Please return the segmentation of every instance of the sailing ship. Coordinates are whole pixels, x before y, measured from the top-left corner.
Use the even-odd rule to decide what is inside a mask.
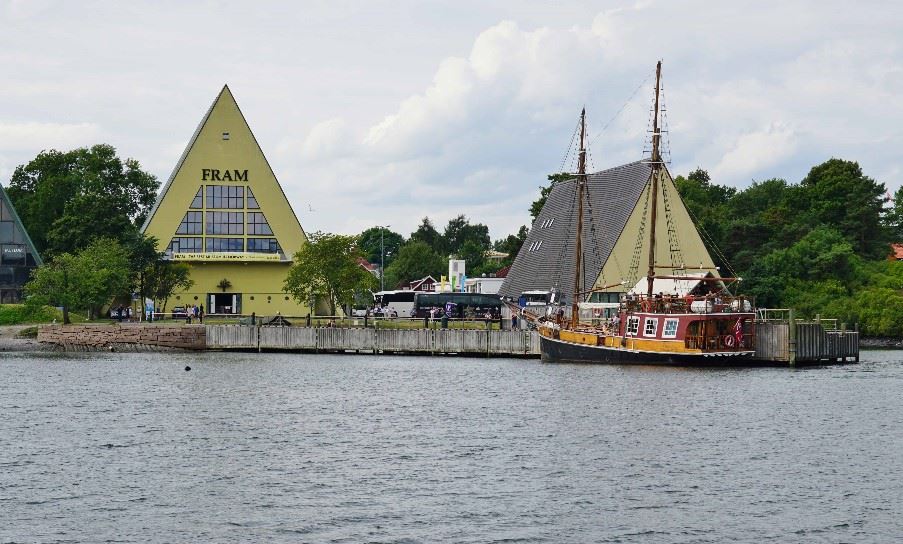
[[[684,266],[673,266],[656,263],[656,232],[659,186],[664,163],[661,154],[660,99],[661,81],[661,61],[656,66],[655,102],[652,129],[650,164],[652,170],[647,189],[651,197],[651,216],[648,222],[648,267],[646,277],[621,296],[612,315],[600,319],[600,307],[584,301],[592,291],[606,291],[615,285],[595,287],[588,292],[581,292],[582,278],[584,198],[587,183],[585,138],[586,134],[585,109],[581,112],[578,166],[575,178],[576,204],[575,275],[569,316],[563,307],[542,319],[539,325],[541,356],[547,362],[686,364],[718,364],[752,357],[755,351],[754,312],[753,301],[745,297],[732,295],[726,286],[739,279],[718,276],[718,269],[696,273]],[[671,269],[670,274],[658,274],[657,269]]]

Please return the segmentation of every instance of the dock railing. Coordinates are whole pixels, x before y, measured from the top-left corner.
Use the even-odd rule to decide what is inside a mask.
[[[802,319],[796,318],[792,309],[782,308],[777,309],[759,308],[757,312],[756,329],[756,358],[771,361],[785,361],[792,365],[800,363],[859,361],[859,334],[857,325],[850,331],[845,323],[833,318],[823,318],[817,314],[815,319]]]

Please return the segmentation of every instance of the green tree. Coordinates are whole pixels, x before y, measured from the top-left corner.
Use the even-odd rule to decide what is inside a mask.
[[[457,258],[465,260],[466,268],[469,276],[475,277],[485,272],[486,260],[485,249],[477,242],[473,240],[467,240],[462,245],[457,254]]]
[[[881,259],[887,252],[888,237],[882,227],[881,217],[885,200],[886,186],[864,175],[858,163],[834,158],[812,168],[801,184],[805,192],[805,197],[812,223],[832,226],[841,232],[851,243],[857,254]]]
[[[154,176],[141,170],[140,164],[134,159],[121,160],[112,146],[102,144],[65,152],[53,150],[42,152],[28,164],[17,166],[11,178],[8,193],[38,251],[50,255],[76,251],[85,247],[96,237],[103,236],[123,241],[142,224],[154,201],[159,183]]]
[[[153,298],[150,276],[154,268],[163,258],[163,254],[157,251],[157,238],[146,235],[136,230],[129,233],[125,237],[123,244],[129,256],[129,265],[131,285],[130,290],[141,298]]]
[[[374,290],[378,285],[375,277],[359,265],[358,260],[362,255],[357,245],[356,237],[325,233],[317,231],[294,255],[294,260],[284,284],[284,288],[298,303],[310,303],[317,297],[325,297],[329,302],[331,315],[336,315],[337,305],[353,305],[355,292],[367,289]]]
[[[888,234],[892,241],[898,243],[903,242],[903,187],[899,187],[894,194],[892,201],[892,206],[885,212],[884,219]]]
[[[187,290],[193,286],[194,282],[191,278],[191,266],[187,263],[166,261],[162,259],[156,259],[144,271],[145,291],[144,296],[153,299],[155,308],[159,307],[161,312],[165,313],[169,298],[178,290]],[[158,305],[161,301],[163,305]]]
[[[674,179],[675,185],[684,203],[695,220],[698,228],[704,231],[720,250],[725,246],[725,228],[728,223],[728,203],[737,191],[732,188],[712,183],[709,174],[701,168],[697,168],[686,177],[678,176]],[[726,263],[717,263],[723,266]]]
[[[127,250],[115,240],[108,238],[97,238],[84,249],[74,254],[64,253],[34,271],[32,280],[26,284],[25,289],[30,304],[46,305],[51,304],[63,307],[64,323],[69,323],[69,308],[88,310],[90,319],[96,318],[101,306],[110,302],[113,298],[127,293],[129,286],[129,266]]]
[[[445,248],[448,252],[453,254],[458,253],[465,243],[472,242],[480,247],[484,250],[488,250],[491,246],[488,227],[482,224],[471,224],[467,218],[462,214],[450,220],[444,231]]]
[[[516,234],[510,234],[506,237],[495,242],[493,246],[496,251],[507,253],[509,255],[499,264],[500,269],[513,263],[516,257],[527,238],[529,231],[528,226],[522,225]]]
[[[424,243],[440,255],[446,255],[447,253],[445,241],[440,233],[436,229],[431,221],[428,217],[424,217],[416,230],[409,236],[409,241],[419,241]]]
[[[535,221],[542,209],[548,197],[555,185],[561,182],[569,180],[574,178],[574,174],[570,173],[557,173],[555,174],[549,174],[547,178],[549,185],[539,187],[540,191],[540,197],[532,203],[529,210],[532,220]]]
[[[787,306],[792,302],[800,310],[800,306],[814,307],[819,305],[807,303],[806,298],[814,299],[817,291],[825,288],[827,282],[836,282],[831,285],[831,293],[837,295],[837,286],[843,286],[842,295],[849,295],[860,282],[861,259],[857,256],[848,240],[838,231],[829,227],[818,227],[788,249],[775,250],[758,261],[750,268],[745,287],[748,293],[755,295],[759,305],[765,307]]]
[[[411,240],[400,248],[397,259],[391,265],[386,268],[386,285],[396,286],[400,283],[416,280],[430,275],[437,279],[447,268],[447,264],[442,257],[427,244],[419,240]]]
[[[365,259],[372,264],[381,265],[381,256],[383,260],[383,266],[388,267],[398,254],[399,249],[404,242],[404,236],[390,230],[379,227],[371,227],[360,234],[358,238],[358,246],[362,252]]]

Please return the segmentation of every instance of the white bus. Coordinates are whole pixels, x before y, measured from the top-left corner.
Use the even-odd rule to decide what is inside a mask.
[[[374,293],[375,309],[376,314],[381,310],[384,317],[410,317],[414,306],[415,295],[416,291],[410,290],[394,290],[392,291],[382,291]]]

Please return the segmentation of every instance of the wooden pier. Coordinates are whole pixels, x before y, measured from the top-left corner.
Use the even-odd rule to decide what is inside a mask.
[[[100,350],[154,351],[161,349],[271,351],[330,353],[366,353],[452,355],[494,357],[540,357],[539,335],[536,331],[513,330],[402,328],[315,327],[225,325],[159,325],[134,323],[98,325],[45,325],[40,327],[37,341],[60,349],[77,351]],[[859,360],[859,333],[826,319],[808,322],[792,319],[774,319],[769,315],[756,321],[756,357],[753,363],[786,365],[854,362]]]
[[[502,330],[416,329],[298,327],[264,327],[221,325],[207,325],[206,330],[207,349],[274,351],[292,351],[354,353],[445,354],[482,356],[506,356],[539,357],[539,339],[535,332]]]
[[[756,323],[756,359],[767,362],[784,363],[788,365],[830,363],[859,362],[859,332],[828,327],[818,322],[798,322],[792,319],[784,322],[760,321]]]

